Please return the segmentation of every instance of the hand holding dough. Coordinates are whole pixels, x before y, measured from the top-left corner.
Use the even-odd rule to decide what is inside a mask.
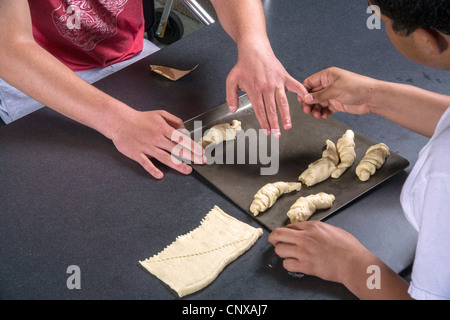
[[[273,205],[281,195],[295,191],[299,191],[301,188],[301,183],[291,182],[276,182],[274,183],[270,183],[261,188],[255,195],[252,203],[250,207],[250,211],[256,216],[260,213],[265,211]]]
[[[328,140],[326,142],[327,146],[326,150],[322,154],[322,158],[310,164],[306,170],[301,174],[298,180],[310,187],[323,181],[329,178],[335,169],[339,161],[339,157],[335,145],[332,141]]]
[[[337,145],[337,150],[340,160],[340,162],[337,167],[333,172],[331,176],[333,178],[339,178],[348,168],[352,166],[355,160],[356,156],[355,150],[354,133],[352,130],[347,130],[345,134],[338,140]]]
[[[324,209],[328,209],[332,206],[335,199],[334,195],[321,192],[321,193],[299,198],[291,207],[287,214],[290,219],[290,222],[293,223],[307,221],[317,210]]]
[[[385,163],[386,159],[390,154],[389,148],[383,143],[379,143],[379,144],[372,146],[367,150],[365,155],[361,161],[356,168],[356,173],[360,180],[364,182],[368,180],[376,171],[378,169]]]
[[[203,148],[205,148],[210,145],[215,145],[219,144],[224,141],[233,140],[235,139],[237,134],[242,130],[241,126],[241,122],[237,120],[233,120],[231,124],[227,123],[216,125],[211,128],[207,131],[203,137],[200,142]]]

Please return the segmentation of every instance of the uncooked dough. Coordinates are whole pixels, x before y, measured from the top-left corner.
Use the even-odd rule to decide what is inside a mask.
[[[255,228],[232,217],[222,211],[219,207],[215,206],[203,219],[200,226],[187,234],[177,237],[175,241],[161,252],[148,259],[139,262],[146,269],[168,285],[181,297],[188,295],[202,289],[214,281],[226,266],[252,247],[263,233],[262,228]]]
[[[385,163],[386,159],[390,154],[389,148],[383,143],[379,143],[370,147],[367,151],[365,155],[356,168],[356,173],[360,180],[364,182],[369,180],[370,177]]]
[[[310,164],[306,170],[299,176],[298,180],[302,182],[309,187],[319,183],[329,178],[335,169],[339,161],[339,158],[335,144],[332,141],[328,140],[326,141],[327,147],[322,154],[322,158]]]
[[[211,128],[207,131],[203,137],[200,142],[203,148],[205,148],[210,145],[215,145],[219,144],[224,141],[234,140],[239,132],[242,130],[241,126],[241,122],[237,120],[233,120],[231,124],[227,123],[216,125]]]
[[[250,211],[256,216],[260,213],[265,211],[269,208],[272,207],[279,197],[283,194],[301,190],[301,183],[293,182],[276,182],[274,183],[269,183],[264,186],[255,194],[254,199],[250,207]]]
[[[323,192],[316,194],[305,197],[300,197],[291,207],[287,214],[289,218],[291,223],[301,222],[306,221],[318,210],[331,208],[335,199],[334,195]]]
[[[336,146],[340,161],[336,168],[331,175],[332,178],[339,178],[348,168],[352,166],[356,158],[354,136],[354,132],[351,130],[347,130],[345,134],[339,139]]]

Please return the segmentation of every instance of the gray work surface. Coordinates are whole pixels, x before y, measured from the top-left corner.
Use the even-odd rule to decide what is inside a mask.
[[[199,174],[184,176],[160,165],[166,177],[161,181],[154,180],[136,163],[120,154],[106,138],[94,131],[45,108],[0,129],[0,299],[177,299],[176,295],[158,279],[139,266],[138,262],[160,252],[178,236],[194,229],[214,205],[242,221],[256,227],[260,225]],[[407,83],[442,93],[448,93],[450,74],[421,66],[402,57],[390,43],[383,30],[370,30],[365,26],[368,18],[366,1],[284,0],[265,2],[268,30],[275,53],[291,75],[300,80],[327,67],[336,66],[379,79]],[[225,79],[238,58],[235,44],[224,32],[218,22],[169,46],[147,58],[97,83],[97,87],[140,110],[165,109],[186,121],[225,103]],[[371,140],[384,142],[396,153],[408,160],[411,165],[405,170],[379,185],[326,220],[330,224],[346,229],[397,272],[407,268],[413,260],[417,236],[404,217],[399,201],[402,186],[427,139],[374,115],[358,116],[338,114],[335,118]],[[283,271],[267,239],[269,232],[265,229],[263,235],[250,250],[226,267],[210,286],[184,299],[270,299],[289,300],[318,299],[355,299],[344,286],[309,276],[294,278]],[[195,71],[175,83],[150,72],[149,64],[165,65],[185,70],[199,64]],[[81,274],[81,289],[68,289],[66,283],[70,275],[67,270],[70,265],[79,266]]]

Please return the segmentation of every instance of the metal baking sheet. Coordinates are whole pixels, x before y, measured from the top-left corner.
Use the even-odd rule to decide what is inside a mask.
[[[243,130],[239,139],[220,144],[206,149],[209,164],[192,166],[196,171],[243,210],[253,217],[269,230],[288,224],[289,220],[286,214],[291,206],[299,197],[322,192],[334,194],[336,199],[331,209],[317,211],[309,220],[323,220],[376,186],[408,167],[409,161],[392,151],[385,164],[366,182],[361,182],[355,174],[355,168],[369,147],[382,141],[373,141],[355,131],[356,162],[338,179],[329,179],[310,188],[303,184],[301,191],[283,195],[277,201],[273,207],[255,217],[249,210],[255,194],[265,184],[278,181],[297,182],[300,174],[307,168],[310,163],[320,158],[328,138],[336,144],[339,138],[350,128],[335,119],[319,120],[303,113],[295,94],[288,93],[293,129],[283,132],[283,136],[278,141],[278,146],[268,138],[258,135],[260,127],[247,95],[240,97],[240,107],[235,114],[231,114],[225,104],[186,122],[185,126],[195,140],[200,138],[205,131],[217,124],[230,123],[234,120],[241,121]],[[260,172],[265,168],[270,174]],[[276,164],[278,157],[278,171]]]

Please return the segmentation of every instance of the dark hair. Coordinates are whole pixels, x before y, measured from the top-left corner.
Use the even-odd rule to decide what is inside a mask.
[[[419,28],[433,29],[434,30],[445,34],[450,35],[450,0],[371,0],[372,5],[377,5],[380,9],[382,14],[393,20],[393,27],[394,31],[404,33],[405,35],[409,35]]]

